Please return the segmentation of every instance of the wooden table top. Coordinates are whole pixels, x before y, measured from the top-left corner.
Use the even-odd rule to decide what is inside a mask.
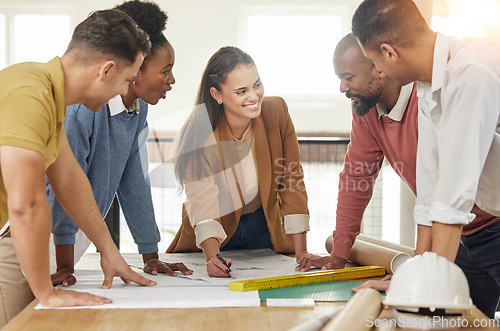
[[[39,301],[35,300],[9,323],[4,327],[4,331],[17,330],[66,330],[152,330],[156,329],[189,330],[287,330],[311,320],[320,318],[329,314],[338,307],[344,305],[346,302],[316,302],[315,306],[310,308],[267,307],[264,301],[260,307],[208,308],[122,309],[84,309],[52,310],[48,309],[34,310]],[[479,310],[475,309],[471,312],[469,320],[488,320]],[[500,328],[488,327],[486,328],[456,328],[447,330],[500,330]],[[392,318],[391,312],[385,308],[379,318],[388,320]],[[374,326],[373,330],[401,330],[385,324],[378,328]]]
[[[237,308],[202,308],[180,309],[84,309],[58,310],[35,310],[34,308],[38,302],[35,300],[5,327],[3,331],[18,330],[153,330],[159,329],[184,330],[253,330],[287,330],[308,321],[319,318],[332,312],[336,308],[346,303],[340,302],[317,302],[313,308],[282,308],[265,306],[265,302],[259,307]],[[482,320],[486,322],[487,318],[475,308],[468,320]],[[453,328],[447,330],[499,330],[499,328],[490,327],[484,328]],[[392,318],[391,312],[385,308],[379,318],[388,320]],[[387,326],[387,324],[372,329],[388,331],[401,329]]]

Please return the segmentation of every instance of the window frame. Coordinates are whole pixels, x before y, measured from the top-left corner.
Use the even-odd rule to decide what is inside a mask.
[[[74,27],[75,17],[75,9],[73,5],[65,4],[0,4],[0,13],[5,15],[5,65],[8,66],[14,64],[13,60],[15,57],[14,50],[15,16],[18,15],[65,15],[69,16],[71,33]]]
[[[249,44],[248,37],[248,23],[249,17],[255,15],[264,16],[268,15],[277,16],[298,16],[327,16],[329,15],[341,17],[341,36],[347,35],[350,31],[351,21],[345,18],[351,17],[351,8],[347,5],[333,4],[335,5],[251,5],[242,7],[238,19],[238,46],[243,49],[248,49]],[[289,103],[296,104],[306,103],[313,108],[317,107],[322,108],[331,107],[333,103],[341,97],[346,98],[341,96],[339,91],[334,91],[334,93],[325,95],[306,95],[285,94],[279,95],[286,99]],[[331,73],[334,75],[332,64]],[[327,41],[333,43],[334,41]]]

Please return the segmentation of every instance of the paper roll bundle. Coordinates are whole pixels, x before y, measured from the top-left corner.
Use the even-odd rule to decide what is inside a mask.
[[[359,234],[356,238],[356,240],[360,240],[381,246],[409,254],[410,256],[414,256],[414,248],[407,246],[390,242],[380,239],[367,235],[363,234]],[[332,236],[332,240],[333,242],[333,238]]]
[[[370,330],[371,328],[369,321],[374,321],[379,315],[382,310],[382,297],[379,292],[373,289],[365,288],[367,289],[362,289],[353,296],[348,302],[344,308],[321,329],[323,331],[354,330],[359,331],[366,330]]]
[[[360,265],[368,265],[381,266],[385,267],[387,273],[393,273],[401,263],[402,263],[412,257],[409,254],[360,240],[357,240],[351,249],[349,256],[349,260]]]
[[[349,260],[360,265],[365,265],[384,266],[387,273],[393,273],[399,265],[411,257],[409,253],[393,249],[377,244],[362,240],[363,237],[365,238],[369,236],[364,236],[361,238],[358,236],[349,254]],[[326,241],[325,245],[328,252],[331,252],[333,244],[333,240],[332,236],[329,236]],[[390,243],[374,238],[372,238],[379,241],[386,245]],[[412,249],[406,248],[407,251]],[[393,247],[398,245],[395,243]],[[400,246],[404,247],[406,246],[399,245]]]

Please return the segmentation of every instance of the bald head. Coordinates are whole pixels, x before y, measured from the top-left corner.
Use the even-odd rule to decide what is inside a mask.
[[[368,113],[371,108],[373,108],[380,98],[382,91],[381,79],[378,71],[372,61],[365,57],[356,39],[352,34],[348,34],[337,44],[333,58],[335,72],[340,80],[340,90],[348,98],[352,100],[352,107],[356,115],[363,116]]]
[[[357,60],[365,62],[368,64],[372,64],[372,61],[366,58],[355,37],[350,33],[342,38],[337,45],[335,49],[334,56],[334,64],[337,57],[347,55],[350,57],[355,57]]]

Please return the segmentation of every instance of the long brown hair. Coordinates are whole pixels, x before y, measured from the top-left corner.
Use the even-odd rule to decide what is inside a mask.
[[[194,108],[192,112],[176,138],[174,149],[174,155],[173,160],[176,177],[182,188],[184,187],[184,181],[186,178],[195,179],[200,179],[202,175],[207,175],[204,170],[202,161],[203,155],[203,149],[206,141],[216,128],[224,111],[223,105],[219,105],[210,93],[210,89],[214,87],[220,92],[228,74],[241,65],[254,65],[254,61],[249,55],[238,48],[234,47],[223,47],[213,54],[209,61],[203,73]]]

